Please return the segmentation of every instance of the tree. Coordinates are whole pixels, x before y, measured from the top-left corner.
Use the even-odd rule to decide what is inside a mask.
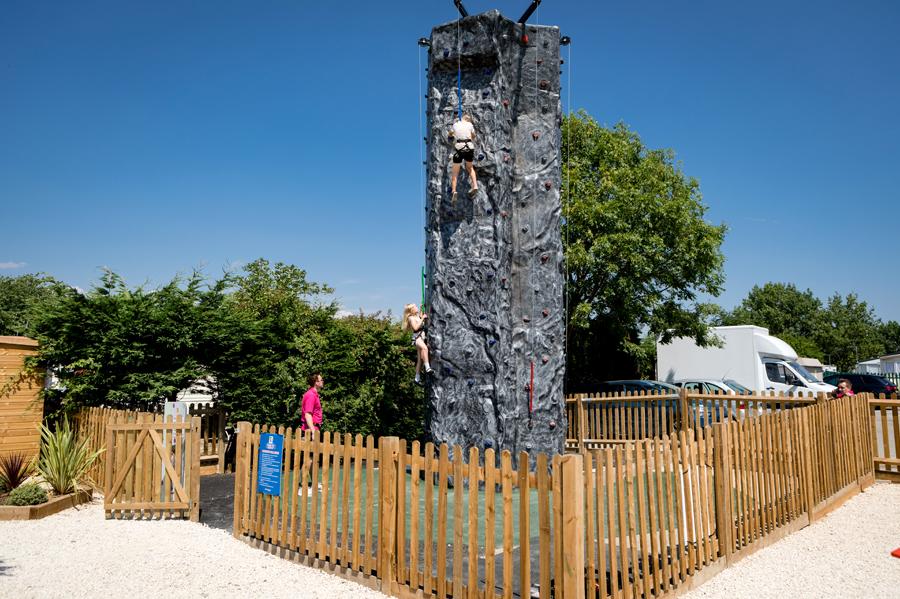
[[[698,299],[703,295],[718,296],[724,280],[721,246],[727,227],[707,223],[698,182],[682,173],[671,150],[649,150],[635,133],[621,123],[610,129],[601,126],[584,112],[565,117],[563,125],[564,191],[562,196],[564,221],[563,233],[568,271],[567,288],[569,312],[568,332],[567,387],[569,391],[584,390],[609,377],[634,376],[646,354],[638,342],[643,334],[668,340],[675,336],[689,336],[704,344],[709,342],[707,321],[712,309]]]
[[[837,293],[829,299],[822,313],[822,320],[815,336],[817,344],[824,350],[826,360],[836,365],[839,370],[846,371],[852,370],[856,363],[882,355],[884,351],[884,344],[880,322],[865,302],[859,300],[855,294],[848,294],[845,298]]]
[[[900,353],[900,323],[892,320],[883,324],[881,328],[881,335],[885,352],[889,354],[895,354]]]
[[[31,337],[35,335],[34,323],[37,313],[50,304],[57,302],[66,294],[68,287],[62,283],[48,276],[40,274],[27,274],[17,277],[0,277],[0,335],[11,335]]]
[[[769,333],[782,339],[792,346],[798,355],[822,359],[825,355],[815,340],[816,331],[819,330],[822,316],[822,302],[808,289],[802,292],[793,284],[769,282],[761,286],[754,286],[743,301],[732,312],[724,314],[718,322],[723,325],[754,325],[767,328]]]
[[[35,324],[36,335],[40,343],[40,361],[46,368],[51,368],[60,379],[61,391],[50,394],[50,414],[58,407],[67,410],[83,406],[102,405],[152,410],[166,400],[173,399],[178,391],[208,372],[197,356],[198,334],[204,327],[196,309],[206,293],[201,289],[202,277],[196,272],[185,281],[175,279],[157,290],[129,289],[121,277],[107,270],[98,285],[85,294],[70,289],[56,302],[44,306]],[[53,399],[58,399],[62,405],[55,406]]]

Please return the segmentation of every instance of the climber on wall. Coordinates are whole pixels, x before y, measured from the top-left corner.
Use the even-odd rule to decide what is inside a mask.
[[[478,187],[475,170],[473,165],[475,148],[475,130],[470,114],[465,114],[454,123],[448,135],[454,146],[451,185],[452,201],[457,199],[457,181],[462,162],[465,161],[465,167],[470,179],[470,187],[469,194],[473,196],[477,193]]]
[[[412,341],[417,351],[417,360],[415,372],[415,383],[422,384],[420,373],[423,363],[425,370],[425,374],[431,374],[433,371],[430,365],[428,348],[425,339],[424,325],[428,315],[420,312],[419,308],[414,304],[407,304],[404,309],[401,325],[403,331],[412,331]]]

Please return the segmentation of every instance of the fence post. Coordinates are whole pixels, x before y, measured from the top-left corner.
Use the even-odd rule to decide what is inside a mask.
[[[237,443],[235,451],[234,478],[235,476],[234,497],[233,534],[234,538],[240,538],[243,532],[244,500],[244,485],[249,484],[249,448],[251,433],[251,423],[247,421],[242,421],[237,424]]]
[[[576,408],[578,423],[578,448],[580,453],[586,451],[585,439],[587,438],[585,413],[583,401],[584,394],[576,394]]]
[[[225,455],[226,451],[225,440],[226,416],[225,410],[219,406],[218,411],[218,425],[217,438],[218,460],[217,473],[224,474],[226,470],[225,465]]]
[[[734,532],[734,519],[732,499],[732,474],[731,453],[730,424],[726,421],[713,424],[714,474],[715,513],[717,533],[719,540],[719,555],[728,559],[735,551]]]
[[[812,408],[801,408],[797,410],[797,424],[799,425],[801,442],[799,449],[801,455],[803,490],[802,500],[803,500],[810,524],[813,520],[814,503],[813,480],[813,451],[809,427],[809,410]]]
[[[680,422],[679,431],[686,431],[690,428],[691,420],[690,408],[686,390],[683,386],[679,391],[679,402]]]
[[[584,492],[584,460],[582,454],[572,454],[561,457],[561,475],[562,519],[561,526],[562,554],[555,557],[563,560],[562,581],[557,581],[556,587],[557,591],[562,590],[562,599],[585,599],[586,574],[585,569],[585,515]]]
[[[199,522],[200,516],[200,440],[201,418],[195,416],[190,419],[190,428],[191,458],[192,463],[190,467],[190,490],[189,494],[191,501],[190,520],[194,522]]]
[[[394,568],[397,543],[397,489],[400,472],[398,473],[399,437],[381,437],[379,441],[379,493],[381,501],[380,505],[379,530],[378,544],[379,548],[378,577],[381,581],[381,591],[388,595],[395,595],[398,591],[396,583],[396,573]]]

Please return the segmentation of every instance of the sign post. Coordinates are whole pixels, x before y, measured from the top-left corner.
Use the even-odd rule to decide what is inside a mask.
[[[262,433],[260,437],[258,460],[258,475],[257,486],[258,492],[276,496],[281,496],[281,481],[283,446],[284,435],[269,433]]]

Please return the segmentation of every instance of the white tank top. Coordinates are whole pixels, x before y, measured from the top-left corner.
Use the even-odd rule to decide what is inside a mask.
[[[474,134],[474,127],[472,123],[460,119],[453,124],[453,129],[454,137],[457,142],[471,140]]]

